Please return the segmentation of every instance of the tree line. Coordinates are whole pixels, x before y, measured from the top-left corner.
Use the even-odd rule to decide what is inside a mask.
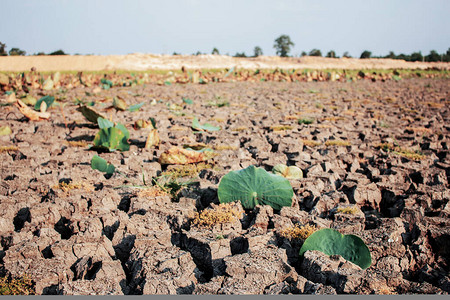
[[[402,60],[416,62],[414,61],[435,62],[450,62],[450,47],[446,52],[440,54],[432,49],[428,55],[423,55],[420,51],[409,54],[396,54],[391,50],[386,56],[373,56],[371,51],[364,50],[359,57],[360,59],[377,58],[402,59]],[[288,35],[284,34],[275,39],[273,47],[276,51],[276,54],[281,57],[290,57],[291,47],[296,46]],[[0,56],[10,55],[11,56],[26,55],[25,51],[18,48],[12,48],[8,51],[6,51],[6,45],[0,42]],[[245,52],[237,52],[232,56],[237,57],[257,57],[263,55],[263,49],[259,46],[254,46],[253,55],[247,56]],[[313,49],[307,53],[308,52],[303,51],[300,56],[312,56],[323,57],[322,53],[320,49]],[[43,51],[32,55],[68,55],[62,49],[46,54]],[[326,53],[325,57],[332,58],[339,58],[334,50],[331,50]],[[215,55],[219,55],[220,53],[218,49],[214,47],[211,54]],[[348,52],[344,52],[342,57],[350,58],[352,57]],[[199,51],[191,55],[196,55],[207,54]],[[179,53],[174,52],[173,55],[179,55]]]

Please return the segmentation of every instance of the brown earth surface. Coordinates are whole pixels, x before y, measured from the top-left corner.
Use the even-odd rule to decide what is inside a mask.
[[[254,58],[239,58],[222,55],[200,55],[196,56],[186,55],[176,55],[131,54],[127,55],[91,56],[10,56],[0,57],[0,71],[28,71],[34,67],[38,72],[47,71],[90,71],[113,70],[178,70],[184,67],[188,69],[222,69],[235,67],[241,69],[274,69],[278,68],[285,69],[423,69],[434,68],[444,70],[450,70],[450,63],[443,63],[407,62],[403,60],[383,59],[332,58],[318,57],[295,57],[283,58],[275,56],[262,56]]]
[[[58,104],[47,109],[49,120],[28,121],[15,106],[6,103],[10,96],[1,94],[0,126],[10,126],[12,133],[0,137],[1,150],[0,157],[0,275],[22,276],[26,274],[34,281],[36,294],[337,294],[448,294],[450,290],[450,158],[449,151],[450,125],[449,79],[413,78],[385,82],[363,79],[353,82],[239,82],[159,85],[151,83],[93,91],[99,86],[44,90],[30,88],[29,94],[37,98],[48,94],[56,97]],[[238,203],[232,206],[238,217],[207,226],[194,221],[197,214],[210,210],[219,211],[217,189],[221,178],[230,171],[254,165],[270,171],[278,163],[297,166],[304,172],[304,179],[290,179],[294,194],[292,206],[275,211],[269,206],[258,206],[252,210],[244,210]],[[364,270],[339,256],[328,256],[311,250],[298,257],[303,240],[282,234],[296,224],[338,229],[341,233],[358,235],[367,244],[372,256],[372,265]],[[88,122],[77,109],[76,99],[88,103],[107,117],[126,126],[130,133],[130,150],[125,152],[99,153],[89,148],[99,130],[96,124]],[[159,157],[172,146],[211,147],[217,155],[204,162],[186,166],[159,164]],[[134,129],[135,120],[155,118],[161,144],[150,148],[144,147],[151,128]],[[110,177],[91,168],[91,160],[95,153],[115,165],[117,171]],[[137,112],[111,110],[113,97],[120,97],[129,105],[146,102]],[[194,132],[191,126],[193,117],[220,127],[219,131]],[[164,187],[180,187],[167,194],[156,188],[156,183]],[[345,214],[340,208],[353,207],[353,213]]]

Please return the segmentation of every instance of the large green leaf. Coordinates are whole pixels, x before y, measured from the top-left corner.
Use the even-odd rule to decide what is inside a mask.
[[[317,250],[322,252],[327,255],[340,255],[347,260],[359,266],[363,269],[368,268],[371,264],[371,255],[369,250],[361,238],[354,235],[344,235],[334,229],[328,228],[324,228],[310,235],[304,242],[299,253],[301,257],[307,250]]]
[[[94,144],[94,148],[102,148],[107,149],[110,151],[120,150],[121,151],[125,151],[129,150],[129,145],[127,140],[129,139],[129,132],[124,125],[119,123],[114,126],[114,123],[106,119],[99,117],[97,120],[100,130],[96,135],[93,142]]]
[[[113,174],[115,170],[115,166],[112,164],[108,164],[106,160],[102,158],[97,155],[94,155],[91,161],[91,168],[94,170],[98,170],[107,174]]]
[[[272,174],[261,168],[257,168],[254,166],[249,166],[248,168],[236,171],[231,171],[222,178],[219,184],[218,191],[219,202],[224,203],[236,201],[241,201],[243,208],[251,209],[258,205],[269,205],[274,209],[279,210],[284,206],[292,206],[293,189],[288,180],[278,175]]]

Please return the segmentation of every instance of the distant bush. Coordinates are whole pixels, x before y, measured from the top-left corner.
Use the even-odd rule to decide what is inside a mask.
[[[18,48],[11,48],[9,52],[9,55],[12,56],[22,56],[26,55],[26,52],[25,51]]]
[[[366,50],[364,51],[363,51],[360,57],[362,59],[366,59],[371,58],[372,53],[370,51]]]
[[[254,57],[257,57],[263,55],[263,51],[262,51],[261,47],[257,46],[254,48]]]
[[[318,49],[312,49],[309,53],[308,55],[310,56],[314,56],[321,57],[322,55],[321,51]]]
[[[61,50],[59,50],[49,53],[49,55],[67,55],[64,51],[60,49]]]

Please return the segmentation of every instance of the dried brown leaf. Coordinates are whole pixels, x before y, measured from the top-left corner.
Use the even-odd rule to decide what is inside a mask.
[[[203,152],[199,152],[192,150],[185,149],[177,147],[172,147],[167,151],[161,154],[159,161],[162,164],[184,164],[195,163],[207,160],[208,158]]]
[[[50,118],[50,113],[46,112],[39,112],[35,111],[28,107],[28,106],[18,99],[17,98],[17,102],[15,104],[18,108],[22,114],[23,114],[29,119],[33,121],[38,121],[48,119]]]

